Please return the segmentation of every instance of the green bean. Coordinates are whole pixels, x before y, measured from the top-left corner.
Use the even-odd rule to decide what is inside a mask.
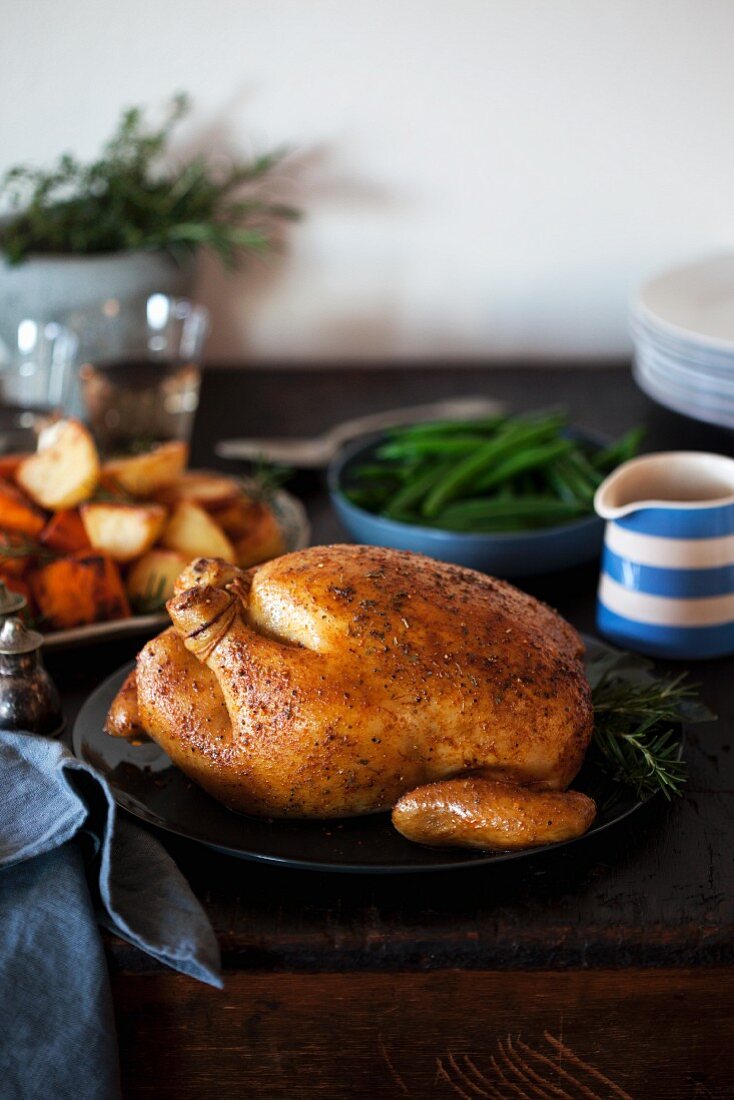
[[[381,494],[376,494],[372,487],[356,487],[344,490],[344,495],[349,501],[357,506],[369,510],[380,509],[384,506],[385,500]]]
[[[419,505],[428,491],[432,488],[436,481],[444,476],[449,466],[445,463],[433,464],[428,468],[423,470],[422,474],[408,482],[393,496],[385,510],[385,515],[391,518],[398,518],[411,508]]]
[[[569,455],[568,460],[575,468],[588,482],[592,486],[596,489],[603,479],[603,475],[592,466],[584,452],[577,446]]]
[[[420,521],[414,510],[402,510],[396,509],[394,510],[385,510],[381,513],[383,517],[390,520],[407,524],[417,525]]]
[[[452,468],[429,493],[423,505],[423,514],[428,517],[435,517],[447,503],[460,495],[463,490],[475,482],[476,478],[496,462],[518,452],[524,447],[541,442],[558,430],[561,422],[558,417],[534,423],[517,425],[510,423],[494,438],[484,444]]]
[[[544,471],[544,474],[549,486],[553,489],[559,499],[567,503],[579,503],[579,498],[570,484],[563,474],[561,464],[557,463],[550,463]]]
[[[386,480],[390,478],[397,479],[400,475],[400,467],[391,467],[389,464],[372,463],[374,464],[365,464],[356,468],[351,475],[357,480]]]
[[[645,427],[637,426],[629,431],[619,439],[607,447],[599,451],[593,456],[591,461],[597,469],[607,472],[616,466],[630,459],[636,454],[645,435]]]
[[[480,445],[486,443],[486,437],[478,435],[468,435],[462,437],[417,439],[404,442],[400,441],[387,443],[379,448],[376,453],[378,458],[392,461],[420,456],[447,455],[460,456],[472,453]]]
[[[524,472],[541,467],[564,455],[570,454],[574,446],[569,440],[559,440],[552,443],[521,451],[510,456],[495,466],[483,477],[476,480],[475,488],[482,491],[492,488]]]
[[[580,513],[580,505],[563,502],[552,496],[528,496],[505,500],[498,498],[473,498],[452,504],[440,513],[440,518],[444,521],[457,518],[484,518],[505,517],[509,518],[530,517],[566,517]]]
[[[557,468],[561,475],[566,481],[571,488],[578,501],[584,503],[587,507],[592,500],[595,492],[595,488],[568,460],[568,458],[563,458],[557,464]]]
[[[490,432],[495,431],[506,422],[507,418],[502,416],[495,416],[465,421],[448,420],[418,423],[413,425],[392,429],[389,434],[392,439],[399,440],[420,439],[434,436],[462,434],[468,430],[482,432]]]
[[[605,448],[561,435],[566,419],[557,409],[513,418],[490,417],[468,422],[448,420],[404,426],[390,431],[363,465],[350,471],[344,495],[366,510],[411,524],[426,524],[446,530],[480,532],[522,531],[566,522],[590,512],[595,491],[608,470],[635,454],[643,432],[636,428]]]
[[[519,497],[536,495],[538,491],[538,486],[532,471],[530,471],[510,480],[509,484],[513,487],[514,494]],[[501,486],[497,486],[498,490],[501,490]]]
[[[567,504],[552,497],[523,497],[512,501],[491,500],[479,498],[454,504],[445,509],[435,521],[436,525],[448,530],[486,532],[490,530],[507,530],[520,527],[526,529],[563,523],[583,515],[583,509],[578,505]]]

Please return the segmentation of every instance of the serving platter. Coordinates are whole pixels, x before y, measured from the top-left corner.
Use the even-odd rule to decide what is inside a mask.
[[[128,637],[151,635],[168,623],[168,615],[164,612],[153,614],[135,615],[127,619],[96,623],[65,630],[50,632],[44,635],[44,649],[53,650],[115,640]],[[283,535],[286,553],[307,547],[310,540],[310,527],[303,504],[286,490],[278,489],[273,492],[269,502]],[[239,479],[246,489],[252,485],[245,479]]]
[[[300,869],[357,873],[405,873],[449,870],[515,860],[572,843],[582,843],[637,811],[646,802],[588,763],[572,785],[595,798],[599,813],[591,829],[582,838],[522,851],[487,852],[464,849],[432,849],[409,842],[393,829],[388,813],[348,819],[312,821],[283,821],[248,817],[227,810],[179,771],[161,748],[151,741],[136,745],[104,734],[104,723],[109,707],[132,666],[129,662],[98,687],[81,709],[73,731],[72,745],[74,753],[106,776],[118,806],[146,823],[236,857]],[[600,660],[610,648],[593,638],[585,638],[588,663]],[[685,730],[679,729],[681,753]]]
[[[163,627],[169,619],[165,612],[146,615],[134,615],[127,619],[96,623],[59,631],[55,631],[44,634],[44,650],[57,650],[100,642],[112,641],[128,637],[142,636],[153,633]]]

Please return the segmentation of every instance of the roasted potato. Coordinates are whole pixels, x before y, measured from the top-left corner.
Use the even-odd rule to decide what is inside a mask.
[[[39,451],[21,461],[15,473],[16,482],[36,503],[50,510],[69,509],[88,499],[96,487],[100,472],[100,465],[97,450],[91,435],[82,424],[74,420],[63,420],[55,423],[41,433],[39,440]]]
[[[236,478],[210,471],[187,472],[188,447],[182,442],[162,443],[148,453],[101,462],[93,438],[83,424],[71,419],[53,423],[41,433],[36,454],[0,456],[0,575],[26,581],[47,629],[56,630],[129,616],[131,600],[138,614],[152,611],[172,596],[175,580],[192,558],[209,557],[248,567],[285,551],[276,518],[267,504],[250,499]]]
[[[37,539],[45,527],[46,519],[45,514],[30,501],[15,486],[0,480],[0,529],[24,535],[31,539]]]
[[[226,475],[204,471],[190,471],[183,474],[168,486],[155,493],[155,499],[168,506],[174,506],[182,500],[191,500],[209,512],[220,509],[238,500],[242,495],[242,489],[237,480]]]
[[[182,500],[175,507],[165,527],[160,541],[163,546],[183,554],[188,560],[197,557],[218,557],[233,563],[237,560],[233,545],[222,529],[204,509],[192,501]]]
[[[188,459],[188,446],[182,442],[174,441],[157,446],[147,453],[106,461],[102,468],[102,483],[118,486],[131,495],[137,497],[144,498],[152,496],[178,480],[185,470]]]
[[[127,593],[132,605],[146,612],[151,612],[164,605],[173,593],[175,580],[187,564],[189,559],[179,552],[158,548],[154,548],[146,553],[131,566],[126,583]]]
[[[134,667],[126,678],[109,711],[104,726],[105,732],[109,735],[128,739],[135,744],[151,740],[141,726],[137,695],[136,669]]]
[[[28,575],[31,589],[46,626],[54,630],[66,629],[95,622],[119,620],[130,616],[129,604],[117,565],[108,555],[94,552],[84,552],[49,563]]]
[[[257,506],[252,500],[241,493],[235,500],[215,509],[208,509],[214,520],[218,523],[233,542],[245,535],[252,525],[253,508]]]
[[[67,554],[82,550],[89,549],[91,545],[78,509],[67,509],[55,513],[50,519],[41,533],[39,541],[45,546],[62,554]]]
[[[142,555],[154,545],[163,529],[166,519],[166,510],[159,504],[93,503],[82,505],[81,516],[83,525],[92,547],[107,554],[117,562],[129,562]]]
[[[251,502],[247,514],[249,522],[242,533],[235,537],[234,542],[238,565],[244,569],[283,554],[285,550],[283,536],[279,525],[271,509],[263,502]]]

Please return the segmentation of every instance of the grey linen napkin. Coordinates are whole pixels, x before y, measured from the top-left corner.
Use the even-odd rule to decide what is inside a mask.
[[[105,779],[88,765],[76,759],[63,744],[33,735],[0,730],[0,1094],[6,1100],[34,1100],[38,1097],[112,1100],[119,1095],[117,1051],[108,975],[97,921],[171,968],[220,988],[218,945],[210,923],[175,864],[155,838],[119,814]]]

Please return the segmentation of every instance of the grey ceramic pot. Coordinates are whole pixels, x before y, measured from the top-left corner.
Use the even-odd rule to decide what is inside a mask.
[[[109,298],[124,300],[159,292],[174,296],[190,296],[195,268],[193,261],[180,265],[164,252],[132,251],[87,256],[54,256],[36,255],[16,267],[0,261],[0,340],[7,350],[14,345],[18,324],[26,318],[43,321],[64,319],[75,310],[86,310]]]

